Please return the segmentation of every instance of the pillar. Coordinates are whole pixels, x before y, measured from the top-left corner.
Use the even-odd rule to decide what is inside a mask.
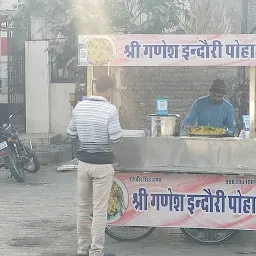
[[[50,97],[49,93],[50,79],[50,72],[48,56],[47,47],[48,49],[48,41],[27,41],[25,47],[25,55],[26,67],[25,71],[26,81],[26,133],[43,134],[50,134]]]

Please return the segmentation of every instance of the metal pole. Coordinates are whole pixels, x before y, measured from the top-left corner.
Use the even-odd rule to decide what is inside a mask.
[[[249,100],[250,106],[249,110],[250,114],[250,138],[253,139],[255,138],[255,105],[256,93],[255,86],[256,78],[255,80],[256,71],[255,67],[250,67],[250,102]]]
[[[87,66],[87,97],[92,96],[93,94],[93,67],[89,66]]]
[[[241,34],[247,34],[248,32],[248,20],[249,4],[249,0],[242,0],[241,3],[242,4],[241,9],[242,20],[241,25]],[[246,77],[246,71],[245,67],[239,67],[238,69],[239,73],[239,77],[240,91],[241,91],[243,95],[245,91]],[[239,106],[238,117],[238,135],[242,129],[243,125],[242,124],[242,115],[247,114],[246,107],[246,106],[243,101],[241,106]]]
[[[242,0],[242,16],[241,31],[242,34],[247,34],[248,32],[248,21],[249,5],[249,0]]]
[[[249,0],[242,0],[242,15],[241,32],[243,34],[248,34],[248,21],[249,5]],[[239,68],[241,69],[242,82],[243,86],[245,85],[246,75],[246,68],[244,67]]]

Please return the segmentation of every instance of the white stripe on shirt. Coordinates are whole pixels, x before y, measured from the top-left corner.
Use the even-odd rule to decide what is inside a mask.
[[[77,104],[73,112],[72,118],[68,127],[67,132],[71,138],[75,138],[78,136],[81,145],[80,149],[91,153],[98,152],[112,152],[111,143],[116,143],[120,142],[123,134],[118,117],[117,110],[115,106],[108,102],[105,98],[98,96],[93,96]]]

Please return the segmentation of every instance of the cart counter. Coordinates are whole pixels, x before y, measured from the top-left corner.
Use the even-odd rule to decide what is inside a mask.
[[[215,139],[182,137],[176,138],[147,138],[125,138],[115,149],[115,154],[119,164],[115,166],[116,170],[108,212],[108,226],[165,227],[175,227],[186,228],[188,233],[190,228],[210,229],[225,229],[228,233],[227,238],[231,233],[227,230],[256,230],[256,159],[255,155],[256,151],[256,141],[231,138]]]
[[[238,230],[256,230],[256,156],[256,141],[232,138],[216,139],[179,137],[181,138],[124,138],[123,142],[114,150],[119,164],[116,168],[115,180],[114,184],[120,188],[119,198],[123,199],[121,215],[109,221],[109,225],[122,226],[182,227],[189,228],[229,229]]]
[[[156,138],[146,137],[138,138],[123,138],[123,142],[116,146],[115,151],[115,155],[118,162],[117,171],[124,171],[128,172],[132,171],[145,172],[143,171],[160,172],[171,172],[178,173],[182,172],[189,173],[229,174],[250,175],[256,175],[256,140],[247,140],[239,138],[214,138],[182,137]]]

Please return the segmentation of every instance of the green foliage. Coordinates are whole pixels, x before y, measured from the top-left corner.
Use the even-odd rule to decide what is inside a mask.
[[[126,33],[136,33],[155,34],[159,34],[168,32],[181,25],[181,16],[188,18],[189,12],[186,6],[183,1],[169,0],[106,0],[105,4],[108,16],[110,20],[110,24],[114,31]]]
[[[15,13],[11,18],[14,23],[25,29],[29,23],[31,17],[41,18],[43,22],[38,32],[50,35],[51,43],[48,50],[50,58],[50,62],[59,67],[66,68],[69,70],[77,70],[77,36],[80,34],[90,34],[105,33],[104,30],[113,33],[140,33],[153,34],[170,32],[180,24],[180,20],[181,14],[188,14],[188,11],[183,3],[185,1],[173,0],[105,0],[102,5],[97,4],[101,1],[91,2],[85,0],[80,2],[80,5],[72,3],[72,0],[24,0],[22,4],[18,5]]]
[[[79,11],[80,11],[78,7],[72,5],[69,0],[25,0],[22,5],[17,6],[16,12],[14,14],[10,19],[21,28],[27,28],[29,21],[29,17],[32,17],[32,20],[36,18],[41,18],[42,23],[40,28],[38,32],[46,34],[50,37],[46,39],[52,38],[50,45],[48,49],[49,53],[50,61],[56,65],[60,68],[67,68],[69,71],[77,69],[77,35],[80,33],[77,29],[76,24],[78,21],[77,15]]]

